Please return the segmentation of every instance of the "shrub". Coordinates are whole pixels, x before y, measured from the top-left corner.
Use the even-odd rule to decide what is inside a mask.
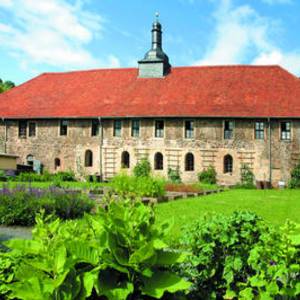
[[[241,171],[241,183],[237,186],[241,188],[246,188],[250,189],[255,188],[254,182],[255,178],[253,173],[250,168],[247,164],[242,164]]]
[[[295,235],[295,227],[289,227],[279,231],[268,226],[263,220],[252,213],[242,212],[236,212],[231,216],[215,215],[203,217],[192,226],[187,228],[181,246],[192,254],[188,256],[188,262],[182,265],[179,274],[186,277],[193,282],[192,291],[188,299],[287,299],[289,298],[276,298],[283,296],[292,296],[289,299],[297,299],[296,295],[300,295],[300,286],[295,288],[300,278],[300,235]]]
[[[16,225],[29,226],[34,224],[35,215],[41,210],[44,209],[47,215],[53,214],[63,219],[73,219],[82,217],[85,212],[90,212],[94,206],[94,202],[85,195],[79,193],[69,192],[59,189],[52,188],[46,189],[39,189],[27,188],[20,186],[14,189],[9,189],[4,187],[2,191],[0,191],[0,224],[9,225]]]
[[[289,182],[289,188],[300,188],[300,163],[298,163],[291,172],[291,178]]]
[[[165,193],[165,183],[163,179],[156,178],[150,177],[140,177],[130,176],[126,174],[122,173],[113,178],[111,182],[111,186],[116,193],[120,195],[129,195],[143,197],[162,197]]]
[[[165,223],[159,226],[155,224],[155,217],[152,209],[138,201],[123,199],[119,201],[109,201],[105,210],[100,208],[96,215],[86,215],[82,220],[63,223],[58,219],[48,225],[42,217],[37,217],[32,240],[12,240],[5,243],[12,251],[0,254],[0,293],[11,299],[21,299],[25,300],[40,299],[103,299],[114,300],[137,299],[160,299],[166,296],[169,300],[171,295],[179,291],[186,291],[191,284],[171,271],[170,266],[182,262],[185,258],[184,254],[171,248],[166,244],[165,239],[169,231],[169,224]]]
[[[172,181],[170,182],[177,184],[175,183],[180,183],[182,182],[179,170],[178,168],[174,169],[170,168],[168,170],[168,177],[169,181]]]
[[[52,182],[65,181],[76,181],[75,175],[74,172],[70,171],[58,172],[54,174],[51,174],[46,171],[42,174],[38,174],[34,172],[23,172],[21,173],[17,176],[11,179],[12,180],[18,182],[49,182],[54,181]]]
[[[215,168],[213,166],[209,166],[209,167],[198,174],[198,180],[203,183],[208,184],[216,184],[217,182],[217,177],[216,179],[217,174]]]
[[[133,170],[133,173],[135,177],[149,177],[150,175],[151,170],[151,166],[149,160],[147,158],[143,158],[139,163],[137,163]]]

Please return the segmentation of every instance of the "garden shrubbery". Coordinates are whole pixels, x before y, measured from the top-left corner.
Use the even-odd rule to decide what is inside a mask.
[[[193,284],[188,299],[299,299],[300,293],[300,227],[290,223],[280,230],[274,229],[253,213],[243,212],[237,212],[228,217],[221,215],[214,215],[203,217],[193,225],[188,227],[179,246],[189,252],[188,260],[178,269],[179,274],[189,279]]]
[[[129,195],[141,197],[160,197],[164,196],[165,192],[165,181],[159,178],[140,176],[141,177],[131,176],[124,173],[121,173],[114,177],[111,182],[111,186],[116,193],[120,195]]]
[[[180,184],[182,182],[179,169],[178,168],[174,169],[170,168],[168,170],[168,179],[171,183],[176,184]]]
[[[210,184],[216,184],[217,182],[217,174],[215,168],[213,166],[209,166],[206,170],[204,170],[198,174],[198,179],[201,183]]]
[[[139,163],[137,163],[133,170],[133,173],[135,177],[149,177],[151,172],[151,166],[149,160],[147,158],[143,158]]]
[[[80,193],[70,192],[55,188],[41,189],[27,188],[23,186],[16,187],[18,188],[11,189],[4,187],[0,192],[0,224],[9,225],[19,225],[28,226],[33,225],[36,213],[43,209],[47,215],[52,214],[57,216],[65,220],[79,218],[83,216],[84,212],[90,212],[94,206],[94,202],[85,195]]]
[[[42,173],[44,174],[38,174],[34,172],[23,172],[19,174],[19,175],[15,177],[11,177],[10,180],[17,182],[46,182],[57,181],[55,182],[62,181],[76,181],[75,175],[74,172],[70,171],[63,171],[52,174],[46,171]]]
[[[242,164],[240,172],[241,176],[241,182],[236,185],[235,184],[235,188],[251,189],[255,189],[257,187],[254,185],[255,177],[252,171],[248,165],[246,164]]]
[[[140,299],[179,299],[170,297],[178,291],[187,291],[191,284],[176,274],[170,267],[184,261],[185,255],[181,252],[170,248],[165,239],[169,231],[169,225],[165,223],[159,226],[155,224],[153,209],[137,201],[121,199],[118,201],[111,201],[107,203],[106,209],[100,209],[96,215],[85,215],[81,221],[71,221],[63,223],[58,219],[48,225],[39,215],[36,219],[38,224],[34,227],[32,240],[13,240],[6,242],[9,252],[0,254],[0,293],[10,299],[21,299],[25,300],[40,299],[106,299],[111,300]]]
[[[289,188],[300,188],[300,163],[298,163],[294,168],[291,173],[291,178],[289,182]]]

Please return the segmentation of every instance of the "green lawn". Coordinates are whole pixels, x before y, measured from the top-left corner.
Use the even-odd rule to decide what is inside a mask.
[[[295,221],[300,223],[300,190],[230,190],[218,194],[214,194],[206,196],[158,204],[155,208],[158,223],[170,219],[174,219],[174,227],[171,235],[175,238],[179,236],[182,226],[189,224],[205,214],[211,212],[221,213],[228,215],[237,210],[245,210],[254,212],[269,222],[276,226],[280,226],[288,219]]]

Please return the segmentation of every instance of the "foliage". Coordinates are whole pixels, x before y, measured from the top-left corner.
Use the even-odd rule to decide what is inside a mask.
[[[11,179],[12,180],[18,182],[52,182],[50,181],[56,182],[61,181],[65,182],[70,181],[76,181],[75,175],[74,172],[70,171],[59,172],[52,174],[51,174],[46,171],[42,174],[38,174],[33,172],[23,172],[21,173],[17,176]]]
[[[149,160],[147,158],[143,158],[139,163],[137,163],[133,170],[133,173],[135,177],[149,177],[150,175],[151,170],[151,166]]]
[[[11,225],[18,225],[29,226],[34,224],[34,220],[36,213],[43,209],[45,210],[46,215],[52,214],[64,219],[73,219],[82,217],[85,212],[90,212],[94,206],[94,202],[85,195],[80,193],[70,192],[55,188],[43,189],[25,188],[24,186],[20,186],[14,189],[10,189],[5,187],[0,191],[0,224]]]
[[[249,189],[255,188],[254,182],[255,178],[253,173],[249,166],[246,164],[242,164],[241,169],[241,183],[236,186],[236,187],[240,188],[244,188]]]
[[[168,170],[168,180],[172,182],[173,183],[178,184],[182,182],[180,174],[179,168],[174,169],[170,168]]]
[[[164,241],[169,231],[169,224],[165,223],[161,226],[156,226],[153,210],[140,202],[124,199],[120,201],[108,201],[106,209],[99,208],[97,215],[85,215],[82,220],[62,223],[59,219],[47,224],[42,216],[37,216],[32,240],[11,240],[5,244],[12,250],[10,252],[0,254],[0,284],[1,288],[0,292],[8,297],[26,300],[43,299],[106,299],[110,300],[141,299],[160,299],[165,295],[169,295],[189,289],[190,284],[170,270],[170,266],[184,261],[185,257],[183,253],[171,249]]]
[[[217,182],[217,177],[216,179],[217,174],[215,168],[213,166],[209,166],[209,167],[198,174],[198,179],[201,183],[212,184],[216,184]]]
[[[228,218],[221,215],[205,216],[186,230],[182,243],[183,247],[192,253],[187,263],[181,265],[180,274],[185,276],[193,282],[193,287],[188,299],[288,299],[275,297],[288,296],[295,300],[300,293],[300,269],[300,235],[295,235],[295,226],[288,225],[282,231],[274,230],[253,213],[243,212],[236,212]]]
[[[120,195],[129,195],[143,197],[162,197],[165,193],[165,183],[163,179],[151,177],[146,177],[142,176],[140,177],[130,176],[124,173],[120,173],[112,179],[111,184],[112,187],[115,192]]]
[[[12,81],[2,81],[0,78],[0,93],[7,91],[12,88],[16,86],[15,85]]]
[[[291,172],[291,178],[289,182],[289,188],[300,188],[300,163],[298,163]]]
[[[4,171],[5,170],[0,170],[0,182],[3,181],[1,182],[7,181],[7,177]]]

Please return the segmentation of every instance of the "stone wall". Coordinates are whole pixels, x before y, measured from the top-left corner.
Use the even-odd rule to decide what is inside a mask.
[[[0,153],[5,153],[5,126],[3,121],[1,119],[0,121]]]
[[[73,170],[79,175],[102,174],[108,179],[115,175],[121,169],[121,153],[127,150],[130,154],[130,173],[138,161],[144,157],[148,157],[153,169],[154,163],[154,156],[156,152],[161,152],[164,157],[164,171],[153,171],[156,175],[167,176],[168,167],[179,168],[183,181],[195,181],[199,172],[211,164],[217,169],[219,183],[234,184],[240,180],[240,168],[243,163],[248,164],[253,171],[257,180],[269,180],[269,159],[268,132],[266,127],[264,140],[254,140],[254,120],[240,119],[235,120],[234,138],[230,140],[223,140],[223,119],[196,119],[194,123],[194,139],[184,139],[184,119],[165,119],[165,138],[154,138],[154,119],[141,119],[140,138],[131,138],[131,120],[122,120],[122,137],[113,137],[113,120],[103,120],[103,142],[100,154],[101,136],[91,137],[91,120],[69,120],[68,136],[59,136],[59,120],[43,120],[37,121],[37,137],[18,138],[18,121],[7,121],[7,152],[18,155],[22,163],[26,163],[26,159],[29,154],[41,161],[47,170],[54,172],[54,159],[58,157],[61,161],[61,170]],[[300,137],[300,121],[292,121],[292,141],[280,141],[280,121],[272,121],[272,175],[274,184],[280,180],[287,181],[291,170],[300,157],[299,143]],[[233,174],[223,174],[223,159],[228,153],[233,157]],[[194,154],[195,160],[195,171],[184,171],[185,155],[190,152]],[[84,167],[84,156],[86,150],[91,150],[93,154],[93,167]],[[3,140],[4,132],[0,124],[0,141]]]

